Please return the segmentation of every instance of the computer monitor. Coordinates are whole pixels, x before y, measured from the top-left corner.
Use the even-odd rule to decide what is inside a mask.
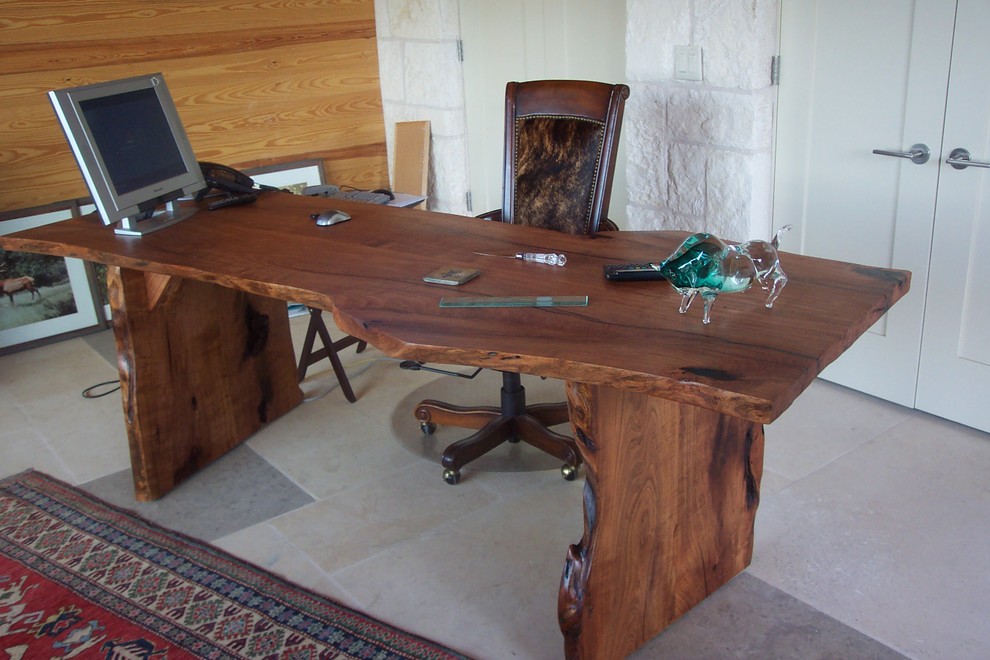
[[[166,227],[189,217],[197,211],[195,205],[179,206],[178,199],[193,195],[207,186],[162,74],[148,75],[48,92],[50,99],[105,225],[121,224],[115,231],[121,235],[138,236]]]

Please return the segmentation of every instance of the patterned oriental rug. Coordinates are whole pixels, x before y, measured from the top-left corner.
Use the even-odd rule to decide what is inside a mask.
[[[465,658],[453,651],[373,619],[237,559],[230,554],[137,517],[35,470],[0,480],[0,656],[15,658],[289,658],[432,659]]]

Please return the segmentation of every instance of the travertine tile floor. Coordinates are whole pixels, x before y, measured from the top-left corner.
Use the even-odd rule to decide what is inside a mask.
[[[163,499],[152,503],[134,502],[119,394],[88,400],[79,393],[88,386],[116,377],[110,332],[0,357],[0,477],[35,467],[164,524],[199,537],[374,616],[481,658],[562,658],[562,640],[556,624],[556,596],[565,549],[582,535],[582,484],[563,482],[553,461],[515,448],[469,472],[456,488],[442,482],[440,466],[428,458],[459,432],[423,439],[410,410],[424,396],[491,402],[498,389],[490,374],[473,381],[404,370],[372,348],[359,356],[349,349],[343,355],[359,400],[348,405],[328,370],[315,367],[303,387],[314,399],[276,422]],[[768,432],[754,559],[750,568],[641,649],[637,658],[990,658],[990,436],[818,380]],[[560,399],[560,383],[527,379],[531,399]],[[302,318],[292,320],[297,338],[306,325]]]

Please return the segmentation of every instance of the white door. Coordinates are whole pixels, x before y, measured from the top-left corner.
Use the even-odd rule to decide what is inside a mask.
[[[956,148],[962,148],[971,153],[970,160],[990,164],[990,76],[986,70],[990,58],[990,4],[985,0],[959,0],[947,104],[930,273],[916,408],[990,432],[990,295],[987,288],[990,281],[990,169],[972,166],[958,170],[944,162]]]
[[[823,374],[824,378],[909,406],[913,406],[921,340],[930,245],[939,172],[938,162],[952,35],[954,5],[943,0],[781,0],[781,66],[776,143],[774,225],[794,224],[794,231],[782,237],[782,249],[874,266],[911,270],[911,292]],[[872,154],[873,149],[905,151],[918,142],[933,150],[932,158],[922,166],[905,159]]]
[[[465,97],[472,207],[475,214],[500,208],[502,197],[504,90],[507,82],[554,78],[586,79],[612,83],[625,82],[625,4],[606,0],[461,0],[459,6],[464,56]],[[624,141],[620,136],[620,147],[608,217],[623,224],[626,216],[626,199]]]
[[[961,0],[957,3],[940,0],[876,0],[866,3],[850,0],[783,0],[774,225],[795,224],[796,237],[784,237],[785,247],[813,255],[913,271],[911,292],[822,375],[828,379],[909,406],[916,407],[990,431],[990,407],[974,403],[990,398],[990,356],[982,341],[988,317],[986,296],[977,285],[990,275],[990,267],[976,257],[990,248],[987,231],[984,170],[973,166],[959,171],[944,162],[954,147],[967,147],[976,161],[990,158],[987,132],[990,84],[981,70],[990,51],[982,34],[990,25],[990,5],[983,0]],[[910,155],[916,145],[926,145],[931,157],[923,163],[888,154]]]

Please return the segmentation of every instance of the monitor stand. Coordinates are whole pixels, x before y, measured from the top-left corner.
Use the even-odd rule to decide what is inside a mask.
[[[195,206],[187,206],[183,207],[179,205],[179,200],[173,200],[166,203],[165,209],[154,212],[152,216],[143,219],[139,216],[128,216],[121,221],[120,226],[115,229],[115,233],[119,235],[139,237],[166,227],[173,225],[194,215],[199,209]]]

